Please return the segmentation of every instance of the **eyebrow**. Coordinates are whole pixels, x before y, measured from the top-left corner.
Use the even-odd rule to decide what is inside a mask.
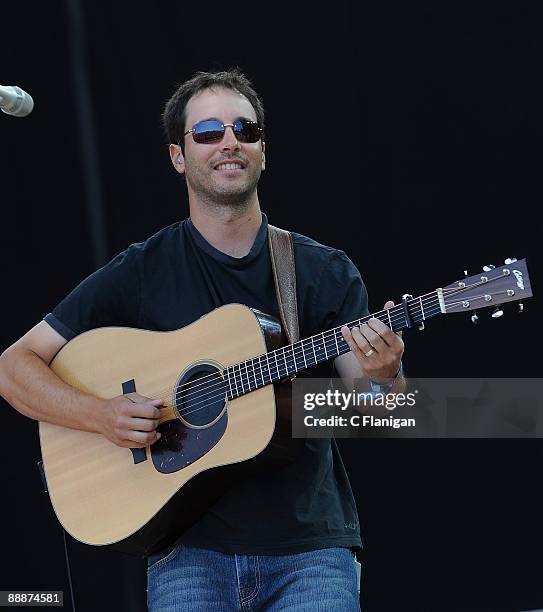
[[[203,119],[199,121],[194,124],[195,125],[204,121],[209,121],[214,120],[223,122],[222,121],[222,120],[216,117],[209,117]],[[244,116],[239,116],[234,119],[234,121],[235,121],[239,119],[248,121],[252,122],[256,122],[258,121]]]

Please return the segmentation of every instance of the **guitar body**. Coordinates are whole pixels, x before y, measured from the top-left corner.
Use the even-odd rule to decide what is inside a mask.
[[[197,390],[196,379],[276,348],[281,344],[281,327],[275,319],[239,304],[229,304],[214,311],[182,329],[170,332],[156,332],[127,328],[99,328],[80,335],[63,347],[51,364],[51,368],[62,380],[82,391],[104,398],[110,398],[133,390],[145,397],[166,399],[159,427],[163,437],[154,445],[141,450],[118,447],[99,434],[65,428],[47,423],[40,423],[40,440],[48,489],[55,512],[65,530],[79,541],[94,545],[113,545],[118,549],[137,554],[149,554],[175,540],[233,483],[261,468],[263,464],[276,465],[273,459],[288,454],[275,436],[267,458],[264,453],[257,461],[246,461],[257,456],[268,446],[276,428],[276,406],[274,385],[268,385],[228,402],[220,393],[209,410],[190,407],[183,412],[179,400],[179,385],[189,379]],[[189,422],[196,414],[199,420]]]

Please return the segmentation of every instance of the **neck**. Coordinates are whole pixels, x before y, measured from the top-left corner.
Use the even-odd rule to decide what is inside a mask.
[[[200,203],[189,202],[191,220],[193,224],[206,241],[220,251],[233,257],[241,258],[249,253],[261,225],[262,219],[258,198],[255,193],[255,198],[244,207],[215,206],[211,208]]]
[[[233,399],[263,386],[289,378],[318,364],[330,360],[351,350],[343,337],[339,326],[256,357],[230,366],[223,371],[226,375],[224,385],[229,399]],[[400,305],[360,318],[345,325],[351,329],[367,322],[370,318],[375,317],[390,327],[395,332],[421,324],[427,319],[446,312],[442,288],[416,298],[404,299]],[[210,379],[210,384],[215,385],[215,380]]]

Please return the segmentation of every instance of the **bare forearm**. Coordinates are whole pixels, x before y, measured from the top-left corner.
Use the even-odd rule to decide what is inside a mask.
[[[0,356],[0,393],[14,408],[27,417],[67,427],[89,431],[98,431],[96,420],[104,401],[82,392],[63,382],[36,353],[30,350],[20,349],[9,349]]]

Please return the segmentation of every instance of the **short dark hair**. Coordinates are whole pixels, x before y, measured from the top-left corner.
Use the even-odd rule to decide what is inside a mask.
[[[179,86],[165,105],[162,117],[164,130],[168,143],[180,144],[184,152],[183,135],[186,130],[185,126],[186,118],[186,105],[192,97],[204,90],[216,87],[222,87],[236,91],[244,95],[254,108],[259,126],[264,130],[264,110],[262,102],[249,79],[242,73],[237,66],[224,71],[212,72],[196,72],[193,77]]]

